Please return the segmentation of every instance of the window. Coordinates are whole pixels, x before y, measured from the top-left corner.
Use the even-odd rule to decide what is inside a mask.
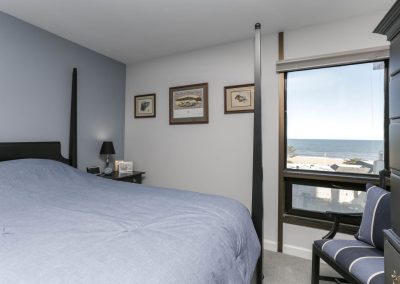
[[[292,208],[301,210],[314,211],[323,213],[327,211],[331,211],[347,213],[357,213],[362,212],[366,201],[366,193],[354,190],[350,190],[306,185],[292,184]]]
[[[384,62],[367,63],[286,73],[287,75],[287,169],[293,169],[377,175],[384,167]]]
[[[387,106],[385,106],[387,85],[387,61],[371,62],[289,72],[285,72],[285,145],[283,179],[285,191],[285,212],[287,216],[312,218],[316,220],[325,218],[325,211],[332,211],[353,213],[362,212],[365,204],[365,182],[378,183],[380,171],[386,168],[387,144],[385,137],[387,126]]]

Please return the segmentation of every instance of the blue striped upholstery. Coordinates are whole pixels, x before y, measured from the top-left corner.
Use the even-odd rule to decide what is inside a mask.
[[[319,249],[338,264],[343,270],[347,271],[360,281],[361,283],[372,284],[384,283],[384,263],[383,252],[364,242],[357,240],[319,240],[314,243]]]
[[[369,244],[379,249],[383,250],[384,244],[384,237],[383,230],[391,228],[390,209],[390,193],[376,186],[371,186],[367,191],[367,199],[360,228],[356,238]]]

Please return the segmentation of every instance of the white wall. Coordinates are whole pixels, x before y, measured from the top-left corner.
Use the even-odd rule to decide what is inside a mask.
[[[247,41],[185,54],[128,67],[127,74],[126,120],[128,124],[126,128],[126,158],[134,161],[137,166],[147,172],[146,183],[153,185],[186,189],[209,193],[221,194],[235,198],[250,206],[251,202],[252,125],[253,121],[253,114],[224,115],[224,106],[223,87],[229,85],[253,82],[252,43]],[[169,115],[168,111],[169,97],[169,87],[204,82],[209,82],[209,124],[199,125],[169,125]],[[150,92],[157,92],[157,117],[153,119],[133,119],[133,96]]]
[[[285,31],[285,58],[289,59],[312,56],[330,53],[341,52],[384,45],[388,45],[384,36],[372,33],[372,32],[385,14],[385,10],[381,12],[356,18],[345,19],[339,22],[335,22],[296,30]]]
[[[145,184],[156,186],[186,189],[201,192],[218,194],[237,199],[250,208],[251,202],[252,140],[253,114],[224,114],[223,86],[248,83],[253,81],[253,46],[252,39],[234,43],[163,58],[134,65],[128,66],[126,86],[125,159],[134,161],[135,168],[146,171]],[[275,251],[277,239],[278,166],[278,78],[275,72],[275,64],[278,57],[277,42],[277,35],[270,35],[262,37],[263,139],[264,191],[264,234],[266,247]],[[285,51],[288,58],[294,58],[382,45],[386,44],[383,37],[370,34],[384,12],[345,21],[285,32]],[[209,82],[209,124],[201,125],[169,125],[168,111],[169,87],[203,82]],[[312,240],[324,235],[322,231],[296,226],[284,225],[284,252],[309,257]],[[133,95],[157,92],[157,117],[150,119],[133,119]]]

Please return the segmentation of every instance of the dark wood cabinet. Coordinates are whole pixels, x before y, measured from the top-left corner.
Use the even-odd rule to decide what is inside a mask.
[[[395,232],[400,236],[400,220],[399,222],[400,216],[400,205],[398,204],[400,200],[400,178],[397,174],[392,174],[391,178],[392,196],[391,198],[392,200],[391,208],[392,226]]]
[[[389,99],[390,103],[389,108],[389,116],[393,119],[397,117],[398,119],[400,116],[400,97],[399,93],[400,89],[400,73],[391,78],[389,85]]]
[[[384,254],[385,260],[385,283],[389,283],[400,284],[400,0],[398,0],[393,6],[376,28],[374,32],[386,35],[388,40],[391,42],[390,50],[389,77],[390,75],[389,100],[389,117],[390,121],[389,128],[389,162],[391,174],[390,178],[391,192],[391,217],[392,229],[385,231],[385,250]]]
[[[397,36],[391,40],[390,53],[390,64],[389,62],[390,70],[390,75],[393,76],[394,76],[399,73],[400,69],[400,38],[397,34]]]
[[[385,257],[385,283],[389,283],[400,284],[400,255],[398,252],[398,248],[396,247],[396,243],[393,243],[393,238],[392,238],[389,233],[386,237],[387,238],[384,245]]]
[[[396,171],[400,172],[400,121],[394,121],[392,120],[389,126],[389,157],[390,161],[389,161],[392,172],[396,175]]]

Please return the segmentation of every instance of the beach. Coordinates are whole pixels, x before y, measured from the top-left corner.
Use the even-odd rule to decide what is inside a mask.
[[[354,160],[350,163],[347,159],[332,157],[328,157],[306,156],[298,155],[300,156],[288,157],[287,162],[287,168],[290,169],[309,170],[334,172],[351,173],[368,174],[373,173],[374,169],[374,161],[370,160]]]
[[[295,164],[316,164],[320,165],[329,166],[336,164],[337,165],[342,164],[346,160],[339,158],[326,157],[306,156],[294,156],[296,157],[288,158],[287,162]]]

